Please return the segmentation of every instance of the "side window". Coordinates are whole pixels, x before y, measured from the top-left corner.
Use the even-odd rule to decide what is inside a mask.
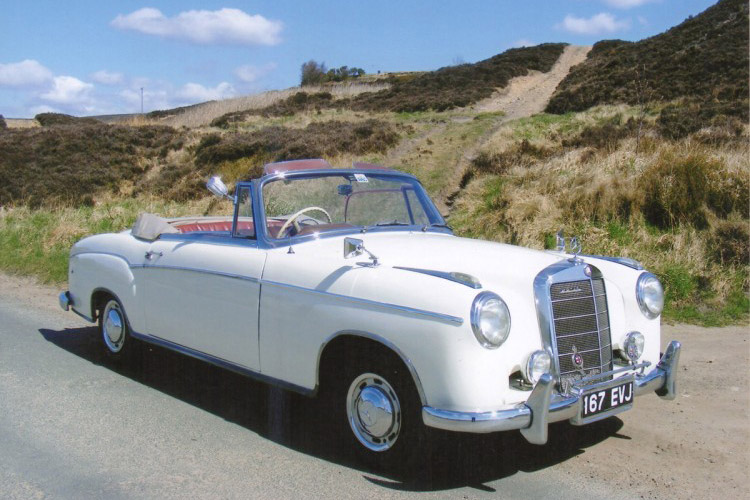
[[[255,230],[252,211],[252,194],[249,186],[241,186],[237,192],[238,199],[235,214],[235,220],[233,228],[233,237],[255,238]]]

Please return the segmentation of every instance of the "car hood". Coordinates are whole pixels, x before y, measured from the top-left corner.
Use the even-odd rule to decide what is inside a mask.
[[[365,247],[379,258],[379,262],[384,266],[401,267],[444,272],[458,272],[472,275],[482,283],[483,288],[512,287],[531,287],[535,276],[546,267],[565,258],[561,253],[535,250],[501,243],[459,237],[442,233],[420,232],[384,232],[360,235]],[[366,254],[357,259],[366,259]]]

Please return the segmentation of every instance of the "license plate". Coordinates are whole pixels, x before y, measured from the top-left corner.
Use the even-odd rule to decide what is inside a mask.
[[[633,384],[632,380],[627,382],[613,387],[592,391],[584,394],[582,403],[581,418],[586,419],[612,411],[618,409],[622,410],[626,409],[632,405],[634,397]]]

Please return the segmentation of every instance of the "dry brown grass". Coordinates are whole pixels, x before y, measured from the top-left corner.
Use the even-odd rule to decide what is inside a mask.
[[[41,126],[39,122],[34,119],[14,119],[4,118],[8,128],[32,128]]]
[[[750,172],[747,161],[750,127],[745,126],[744,139],[716,146],[691,139],[667,141],[652,137],[641,138],[637,155],[635,137],[620,140],[613,149],[563,148],[560,144],[565,137],[578,133],[583,125],[610,118],[615,113],[631,114],[632,110],[610,107],[545,124],[543,119],[518,122],[502,129],[488,143],[484,153],[494,156],[515,149],[522,137],[539,147],[557,151],[552,156],[522,162],[505,170],[499,175],[478,173],[456,200],[450,221],[460,233],[470,236],[540,248],[550,245],[552,235],[561,228],[582,238],[585,253],[628,256],[640,260],[663,279],[671,296],[670,306],[697,315],[712,309],[719,310],[733,302],[742,303],[750,282],[748,272]],[[650,217],[649,209],[656,210],[660,217]]]

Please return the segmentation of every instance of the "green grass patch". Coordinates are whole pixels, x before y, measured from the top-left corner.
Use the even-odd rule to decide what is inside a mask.
[[[127,199],[76,208],[64,207],[53,209],[46,208],[32,209],[23,207],[0,210],[0,270],[14,274],[31,275],[46,283],[62,283],[66,281],[69,251],[75,242],[88,235],[120,231],[131,227],[138,214],[142,212],[151,212],[170,217],[205,214],[211,206],[211,197],[187,204],[167,202],[154,199]]]

